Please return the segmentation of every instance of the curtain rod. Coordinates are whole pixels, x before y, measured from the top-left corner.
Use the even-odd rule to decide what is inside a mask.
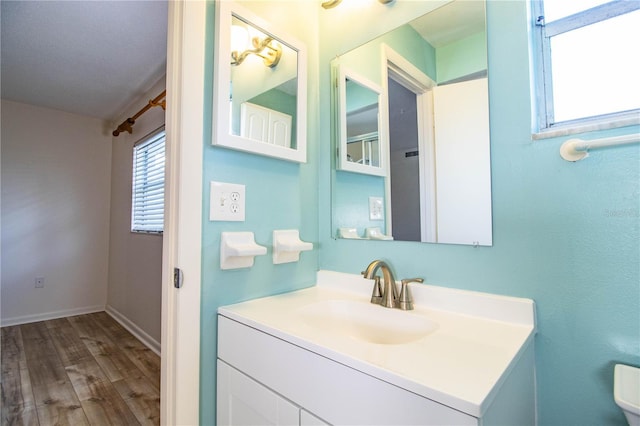
[[[135,120],[138,118],[148,110],[153,107],[158,106],[162,107],[164,111],[166,107],[166,100],[164,99],[166,96],[166,90],[165,90],[152,100],[149,100],[148,104],[140,110],[133,116],[128,118],[117,127],[112,133],[113,136],[116,137],[122,132],[126,131],[131,134],[132,132],[132,127],[135,123]]]

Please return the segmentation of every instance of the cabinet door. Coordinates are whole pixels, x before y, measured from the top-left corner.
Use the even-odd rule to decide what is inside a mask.
[[[269,143],[287,148],[291,148],[291,124],[292,120],[291,116],[277,111],[270,111],[269,120]]]
[[[217,424],[221,426],[226,425],[242,426],[257,425],[299,425],[300,412],[299,408],[254,380],[218,359],[217,364]]]
[[[300,409],[300,426],[330,426],[329,424],[318,418],[312,414],[308,412],[303,409]]]
[[[269,133],[270,119],[269,110],[249,103],[241,103],[241,136],[267,143],[269,142]]]
[[[241,136],[267,143],[290,148],[291,144],[292,117],[287,114],[247,102],[241,103]]]

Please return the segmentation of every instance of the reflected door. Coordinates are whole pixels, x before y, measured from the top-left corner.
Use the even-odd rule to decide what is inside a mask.
[[[483,78],[459,83],[434,87],[433,92],[436,149],[437,163],[436,173],[437,189],[437,242],[443,243],[492,245],[491,220],[491,191],[489,119],[487,78]]]

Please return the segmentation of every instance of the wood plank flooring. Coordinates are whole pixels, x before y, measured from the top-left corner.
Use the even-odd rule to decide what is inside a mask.
[[[2,425],[159,425],[160,397],[160,358],[104,312],[84,315],[1,328],[1,407]]]

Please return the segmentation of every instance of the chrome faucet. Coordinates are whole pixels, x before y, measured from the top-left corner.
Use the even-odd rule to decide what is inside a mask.
[[[417,282],[421,283],[425,280],[421,278],[402,279],[402,284],[401,291],[399,295],[398,294],[395,278],[391,269],[387,263],[381,260],[375,260],[368,265],[366,270],[361,273],[367,279],[374,279],[374,286],[371,299],[371,303],[379,304],[388,308],[398,308],[404,310],[413,310],[413,301],[408,284],[411,282]],[[384,283],[384,287],[381,286],[380,277],[375,273],[381,268]]]

